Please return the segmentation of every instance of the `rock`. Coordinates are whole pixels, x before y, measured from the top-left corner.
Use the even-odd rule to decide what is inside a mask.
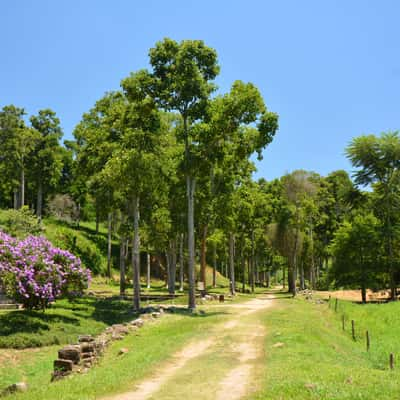
[[[89,342],[94,342],[95,340],[92,335],[80,335],[78,338],[78,340],[80,343]]]
[[[121,348],[118,353],[119,357],[120,356],[129,352],[130,351],[126,348]]]
[[[83,353],[82,355],[82,359],[85,360],[89,358],[95,357],[95,353],[93,352],[89,352],[87,353]]]
[[[154,312],[151,314],[153,318],[157,318],[161,317],[161,313],[159,312]]]
[[[222,294],[220,295],[219,296],[219,302],[222,303],[224,302],[225,298],[223,294]]]
[[[139,329],[139,327],[135,325],[129,325],[128,328],[130,331],[135,331]]]
[[[114,324],[116,325],[112,325],[113,331],[113,333],[120,334],[120,335],[124,335],[129,334],[129,329],[125,326],[121,324]]]
[[[78,345],[68,345],[70,346],[66,346],[58,351],[58,358],[64,360],[69,360],[73,362],[74,364],[78,364],[80,360],[81,356],[81,347]]]
[[[19,382],[11,385],[2,391],[1,395],[5,395],[20,392],[26,392],[28,389],[28,384],[25,382]]]
[[[58,371],[69,372],[73,370],[73,362],[70,360],[59,359],[54,361],[54,369]]]
[[[83,365],[85,368],[89,368],[94,364],[96,359],[94,358],[96,357],[90,357],[92,358],[88,358],[83,361]]]
[[[275,343],[272,347],[277,348],[281,348],[285,346],[285,344],[281,342],[279,342]]]
[[[141,327],[145,324],[144,323],[143,319],[139,318],[134,320],[129,324],[139,327]]]
[[[119,334],[114,333],[111,338],[111,339],[115,341],[116,340],[122,340],[123,338],[123,336]]]
[[[89,343],[85,342],[80,345],[81,352],[84,353],[94,353],[95,351],[95,343]]]

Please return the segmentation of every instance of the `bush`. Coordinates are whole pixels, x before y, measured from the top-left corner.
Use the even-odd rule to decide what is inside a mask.
[[[27,309],[44,309],[48,307],[49,303],[62,296],[73,296],[82,294],[83,290],[87,288],[91,277],[90,271],[81,267],[81,261],[68,251],[53,247],[49,241],[42,237],[29,236],[25,239],[20,241],[0,231],[0,281],[5,290],[7,295],[23,305]]]
[[[78,221],[79,217],[79,211],[77,206],[73,199],[69,195],[65,194],[56,194],[48,203],[47,211],[50,215],[55,217],[60,220],[68,222],[74,222]]]
[[[15,237],[24,238],[29,235],[37,235],[41,233],[42,229],[38,219],[26,205],[19,210],[11,209],[4,211],[2,218],[1,228],[10,235]]]
[[[71,252],[79,257],[82,263],[94,273],[99,274],[103,272],[105,267],[101,253],[95,243],[88,239],[80,232],[67,227],[58,228],[55,230],[47,230],[47,235],[49,235],[52,242],[59,247],[67,249]]]

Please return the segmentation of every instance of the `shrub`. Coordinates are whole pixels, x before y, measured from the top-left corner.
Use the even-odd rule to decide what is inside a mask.
[[[69,195],[65,194],[56,194],[48,203],[47,210],[50,215],[55,217],[60,220],[68,222],[76,222],[79,218],[79,211],[77,206],[73,199]]]
[[[0,281],[5,290],[7,295],[29,309],[46,309],[49,303],[62,296],[72,296],[82,294],[83,290],[87,287],[91,277],[89,270],[82,268],[80,260],[68,251],[53,247],[49,241],[42,237],[29,236],[25,239],[20,241],[0,231]]]
[[[25,206],[17,210],[13,209],[5,210],[2,216],[2,221],[1,225],[3,230],[12,236],[22,238],[24,238],[29,235],[37,235],[41,233],[42,229],[38,219],[28,207]]]
[[[46,232],[52,242],[59,247],[67,249],[71,252],[79,257],[83,265],[90,269],[93,273],[98,274],[104,272],[106,262],[103,258],[98,246],[90,240],[82,233],[66,227],[61,228],[57,227],[56,229],[48,230]]]

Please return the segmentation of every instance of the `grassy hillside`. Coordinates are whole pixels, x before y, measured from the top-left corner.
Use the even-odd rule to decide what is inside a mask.
[[[71,302],[64,300],[58,300],[46,312],[31,310],[0,311],[0,348],[20,348],[37,347],[74,342],[79,334],[98,334],[110,324],[125,322],[132,319],[131,302],[108,299],[104,300],[84,297]]]
[[[81,258],[83,264],[90,269],[96,274],[104,274],[107,264],[107,237],[106,232],[103,227],[96,236],[94,225],[87,223],[81,223],[79,227],[73,224],[70,224],[50,218],[43,219],[40,233],[35,229],[35,234],[42,234],[46,237],[56,246],[70,251]],[[23,236],[26,228],[23,220],[24,214],[20,215],[14,215],[10,220],[10,210],[0,210],[0,228],[13,236],[17,230],[16,225],[20,225],[21,235]],[[113,242],[113,260],[116,266],[116,258],[118,253],[117,244]],[[29,213],[27,217],[29,220]]]
[[[294,399],[298,400],[307,399],[390,399],[398,397],[399,392],[400,364],[392,371],[388,369],[389,351],[393,351],[400,358],[400,346],[398,340],[400,329],[398,318],[400,311],[400,303],[366,306],[348,303],[341,303],[338,314],[326,304],[316,304],[300,299],[282,298],[276,307],[263,318],[268,331],[265,343],[266,358],[264,376],[261,383],[263,388],[254,399]],[[371,340],[371,353],[366,351],[361,322],[357,331],[357,342],[352,340],[348,322],[343,333],[341,324],[341,311],[345,312],[348,319],[352,318],[358,321],[363,321],[373,333]]]

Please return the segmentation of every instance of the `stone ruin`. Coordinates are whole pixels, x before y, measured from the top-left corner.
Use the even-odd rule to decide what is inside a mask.
[[[52,375],[52,381],[58,380],[67,376],[73,373],[84,373],[96,363],[110,343],[114,341],[121,340],[127,335],[135,331],[143,326],[146,320],[152,320],[161,317],[164,312],[164,308],[160,306],[157,310],[153,307],[149,307],[141,311],[145,313],[139,318],[135,319],[128,323],[120,324],[115,324],[107,328],[99,335],[95,337],[91,335],[82,335],[78,337],[78,343],[65,346],[58,351],[58,358],[54,362],[54,369]]]

